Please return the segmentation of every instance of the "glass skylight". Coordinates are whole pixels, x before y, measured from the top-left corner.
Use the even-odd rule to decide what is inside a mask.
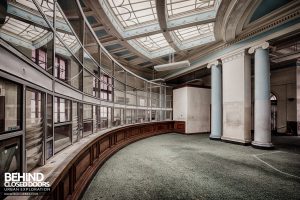
[[[167,41],[163,35],[164,34],[160,33],[158,34],[152,35],[140,38],[137,38],[136,41],[140,44],[147,50],[151,52],[158,50],[165,47],[169,46],[168,42]]]
[[[194,26],[189,27],[176,30],[174,30],[174,32],[178,39],[182,42],[195,38],[195,39],[200,37],[204,37],[213,33],[214,29],[214,23],[209,23],[205,24]]]
[[[7,16],[5,24],[1,27],[1,30],[7,31],[6,32],[30,41],[33,42],[40,38],[42,38],[46,33],[47,35],[48,31],[44,29],[38,27],[24,22]]]
[[[47,16],[53,17],[53,15],[54,5],[53,0],[37,0],[37,2],[40,6]],[[38,10],[36,6],[35,5],[32,0],[16,0],[16,2],[25,6],[29,8],[33,9],[37,11]]]
[[[213,7],[214,5],[215,0],[167,0],[167,6],[168,16],[171,16],[192,11],[194,11],[201,10],[206,8]]]
[[[68,47],[73,50],[74,48],[78,48],[79,45],[77,40],[75,36],[69,34],[58,32],[57,33],[59,36]],[[58,43],[56,44],[60,44],[58,45],[63,46],[63,44],[59,43],[61,42],[57,40]]]
[[[153,21],[157,21],[157,15],[155,3],[155,0],[108,0],[109,3],[114,13],[123,26],[125,28],[131,26],[138,25],[147,22]]]

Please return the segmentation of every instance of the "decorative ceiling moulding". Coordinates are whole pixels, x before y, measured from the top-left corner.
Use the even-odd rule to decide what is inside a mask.
[[[242,49],[244,50],[237,51],[233,53],[223,56],[220,58],[222,61],[222,63],[224,63],[235,60],[245,55],[246,53],[246,49]]]
[[[216,60],[207,64],[207,68],[209,69],[213,66],[221,65],[222,63],[218,60]]]
[[[209,49],[205,52],[213,51],[214,53],[215,54],[210,53],[206,53],[202,54],[201,59],[191,62],[191,66],[188,71],[187,69],[180,70],[171,74],[167,74],[167,75],[160,78],[164,78],[167,81],[189,73],[206,67],[207,63],[225,56],[226,58],[226,54],[230,54],[244,50],[252,47],[253,46],[257,45],[265,41],[267,41],[294,31],[299,30],[299,26],[300,18],[299,20],[294,22],[294,23],[286,25],[281,25],[281,27],[277,27],[276,26],[274,30],[269,30],[270,32],[268,35],[264,34],[256,35],[255,37],[245,38],[244,37],[244,41],[241,41],[216,45],[214,46],[214,50],[210,49]]]
[[[265,42],[261,43],[250,48],[248,51],[249,54],[253,54],[256,50],[257,49],[261,48],[264,49],[268,49],[270,45],[269,44],[268,42]]]
[[[237,37],[240,41],[244,38],[250,37],[262,32],[266,31],[288,22],[292,20],[300,17],[300,1],[298,0],[294,0],[296,1],[293,1],[287,5],[282,7],[259,19],[246,26],[245,28]]]
[[[222,37],[223,41],[228,42],[234,40],[236,35],[236,28],[240,22],[240,20],[250,4],[254,3],[253,2],[248,0],[234,0],[230,1],[227,9],[220,20],[221,20],[220,25],[221,23],[220,30],[221,34],[221,39]]]

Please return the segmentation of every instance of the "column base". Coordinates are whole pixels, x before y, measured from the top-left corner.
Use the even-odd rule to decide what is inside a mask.
[[[238,139],[225,137],[223,137],[221,138],[222,142],[234,144],[246,146],[249,146],[251,143],[251,141],[249,140]]]
[[[274,149],[274,145],[271,143],[264,143],[253,141],[251,144],[253,148],[268,150],[270,150]]]
[[[209,138],[211,140],[216,140],[220,141],[221,140],[221,136],[214,136],[210,135]]]

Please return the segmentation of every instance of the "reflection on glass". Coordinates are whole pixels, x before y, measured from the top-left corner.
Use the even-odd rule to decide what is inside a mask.
[[[68,121],[72,120],[70,119],[71,107],[71,101],[69,100],[57,97],[55,97],[54,100],[54,121],[55,123],[59,123]]]
[[[15,131],[20,130],[21,126],[21,94],[21,87],[18,85],[0,78],[0,134],[5,133],[3,132]]]
[[[8,173],[19,172],[21,171],[20,167],[21,163],[20,159],[21,157],[21,153],[20,138],[18,137],[17,137],[9,139],[3,140],[0,141],[0,185],[3,186],[4,182],[4,173]]]
[[[98,64],[99,62],[100,64],[99,59],[100,61],[99,52],[99,48],[97,41],[94,37],[87,25],[85,23],[85,37],[84,46],[85,48]]]
[[[136,110],[132,109],[126,109],[126,124],[131,124],[136,123]]]
[[[83,92],[85,92],[85,93],[90,95],[94,95],[96,94],[96,90],[95,93],[94,92],[94,88],[95,90],[98,84],[96,84],[97,82],[96,83],[96,78],[90,73],[84,69],[83,72]]]
[[[114,102],[118,104],[125,104],[125,93],[121,91],[115,89],[114,92]]]
[[[47,95],[47,138],[51,138],[53,135],[53,124],[52,126],[53,120],[53,96],[48,94]]]
[[[75,35],[72,30],[72,27],[68,24],[67,20],[59,8],[60,7],[57,7],[56,12],[57,16],[56,17],[56,30],[58,35],[62,40],[69,50],[79,59],[82,52],[82,49],[80,43],[77,39]],[[61,43],[60,46],[63,46]]]
[[[51,157],[52,157],[54,152],[53,151],[53,140],[51,140],[47,142],[46,145],[46,160],[47,160]]]
[[[54,76],[58,79],[76,88],[77,89],[81,90],[81,84],[82,68],[81,66],[72,55],[66,47],[62,44],[60,40],[56,37],[55,40],[56,46],[55,65],[54,72]]]
[[[31,89],[27,89],[26,92],[26,129],[25,134],[26,138],[25,139],[27,167],[27,171],[30,171],[36,167],[42,164],[42,155],[43,149],[42,151],[43,145],[42,146],[43,137],[43,121],[44,123],[43,115],[44,111],[43,110],[44,101],[41,93],[37,91]]]
[[[132,87],[127,86],[126,89],[126,101],[128,105],[136,105],[136,89]]]
[[[172,120],[172,111],[166,111],[166,118],[164,119],[168,120]]]
[[[114,73],[114,77],[118,80],[123,83],[125,83],[126,75],[126,71],[119,66],[120,65],[115,64],[115,67],[114,71],[115,69]]]
[[[84,137],[88,135],[92,134],[93,128],[93,107],[92,105],[84,104],[83,105],[83,137]]]
[[[109,107],[105,107],[101,106],[100,115],[101,113],[101,129],[103,129],[110,128],[111,126],[111,108]]]
[[[0,37],[9,43],[26,56],[42,68],[52,74],[52,65],[53,67],[52,58],[53,34],[50,28],[47,23],[39,12],[30,13],[26,17],[26,21],[19,17],[19,13],[13,12],[8,16],[6,16],[5,20],[4,25],[0,27]],[[24,9],[30,9],[38,11],[38,9],[32,0],[18,0],[14,1],[10,1],[10,3],[17,7],[21,7]],[[47,1],[38,0],[37,2],[46,13],[47,17],[53,17],[53,1]]]
[[[101,130],[101,110],[100,106],[96,106],[96,130],[99,131]]]
[[[137,91],[137,102],[138,100],[137,104],[140,106],[147,106],[147,93],[143,91]]]
[[[56,126],[54,130],[55,149],[55,153],[59,152],[60,151],[65,148],[71,144],[71,132],[72,128],[71,124],[68,124],[64,125]]]
[[[101,52],[101,66],[104,70],[105,71],[110,75],[112,75],[113,62],[112,61],[105,53]]]
[[[137,123],[142,123],[146,121],[146,111],[144,110],[137,110]]]
[[[114,108],[114,115],[113,126],[118,126],[123,125],[124,121],[123,122],[124,118],[124,109],[118,108]]]
[[[69,1],[63,0],[58,0],[57,2],[70,23],[73,29],[81,42],[82,42],[83,34],[84,31],[83,26],[83,19],[81,15],[81,13],[77,5],[76,0],[67,0]],[[58,15],[57,17],[59,17]]]
[[[101,83],[100,81],[100,98],[103,100],[112,101],[112,78],[109,76],[105,74],[101,74],[100,79]]]
[[[78,141],[79,141],[79,125],[78,108],[78,103],[74,102],[72,104],[72,142],[74,143]]]

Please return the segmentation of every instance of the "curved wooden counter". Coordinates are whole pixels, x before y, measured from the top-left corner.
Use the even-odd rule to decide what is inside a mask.
[[[185,133],[185,122],[177,121],[166,121],[162,122],[155,122],[139,124],[129,125],[105,131],[101,133],[97,133],[83,139],[79,142],[74,144],[51,158],[47,164],[34,170],[36,172],[41,172],[46,174],[46,181],[49,181],[51,185],[51,194],[47,194],[43,199],[76,199],[80,198],[86,188],[102,164],[111,156],[119,150],[129,144],[141,139],[156,135],[175,132],[178,133]]]

